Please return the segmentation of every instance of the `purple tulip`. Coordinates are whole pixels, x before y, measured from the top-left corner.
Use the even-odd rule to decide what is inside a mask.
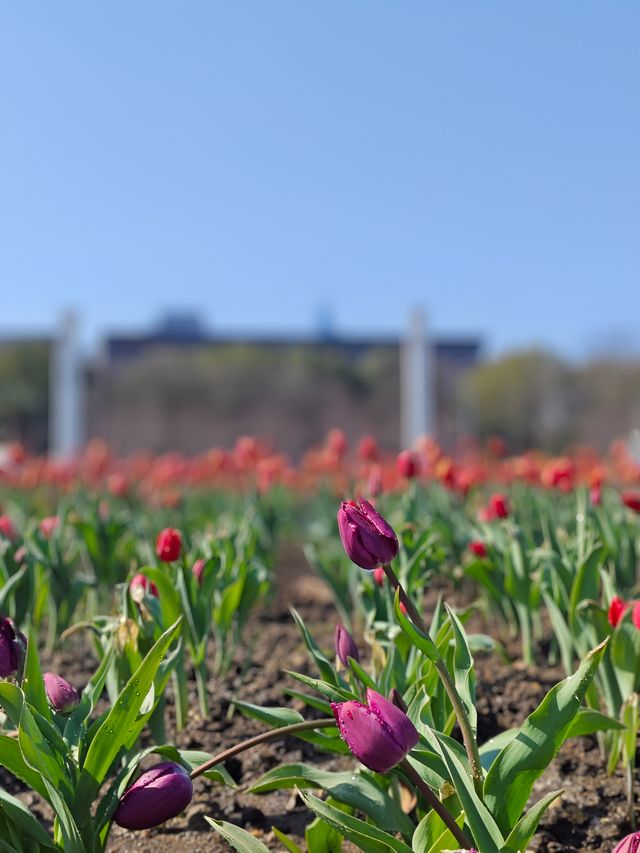
[[[80,698],[78,691],[67,681],[63,678],[53,673],[48,672],[43,675],[44,685],[49,702],[55,711],[64,714],[68,714],[78,705]]]
[[[638,853],[640,850],[640,831],[631,834],[622,839],[614,849],[612,853]]]
[[[21,632],[16,630],[13,620],[7,617],[0,617],[0,677],[4,678],[17,675],[25,658],[27,641],[25,636]]]
[[[332,703],[332,709],[342,736],[353,754],[367,767],[376,772],[384,773],[399,763],[418,741],[419,735],[412,723],[403,711],[372,689],[367,688],[367,706],[355,700],[339,703]]]
[[[348,666],[348,656],[359,662],[359,652],[353,638],[343,625],[337,624],[335,632],[335,637],[334,642],[336,655],[340,661],[345,667]]]
[[[398,554],[398,539],[393,529],[382,516],[378,514],[370,503],[363,499],[359,505],[352,501],[343,502],[338,512],[338,523],[341,540],[347,554],[352,561],[362,568],[371,570],[382,564],[390,563]]]
[[[157,826],[182,812],[191,801],[193,790],[192,782],[186,770],[178,764],[171,762],[162,762],[142,774],[124,793],[114,815],[115,822],[121,827],[133,830],[145,829]]]

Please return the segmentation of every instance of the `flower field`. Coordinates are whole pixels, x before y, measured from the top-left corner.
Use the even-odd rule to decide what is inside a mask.
[[[29,457],[16,445],[0,460],[0,851],[126,851],[211,850],[367,851],[516,853],[520,851],[637,851],[640,847],[638,750],[640,675],[640,464],[622,441],[602,457],[586,447],[556,458],[535,450],[513,457],[497,439],[482,447],[469,439],[450,456],[430,438],[396,457],[386,453],[367,435],[352,449],[338,429],[294,465],[253,437],[190,459],[177,454],[117,459],[98,441],[71,463]]]

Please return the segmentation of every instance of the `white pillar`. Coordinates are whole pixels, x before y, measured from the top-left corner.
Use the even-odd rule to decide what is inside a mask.
[[[49,454],[56,458],[70,458],[79,450],[83,437],[82,410],[82,380],[81,367],[78,355],[76,335],[77,329],[77,318],[70,310],[62,318],[58,332],[54,339],[50,356],[49,421]]]
[[[410,314],[407,334],[401,346],[400,381],[401,421],[401,439],[403,448],[411,448],[419,437],[432,434],[433,422],[432,368],[431,370],[432,350],[427,334],[425,315],[421,309],[414,309]]]

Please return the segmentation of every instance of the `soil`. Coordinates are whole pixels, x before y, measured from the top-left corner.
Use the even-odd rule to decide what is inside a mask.
[[[302,553],[289,551],[281,563],[277,598],[254,620],[254,643],[250,664],[240,652],[231,673],[223,680],[212,678],[209,685],[212,713],[205,721],[193,710],[185,730],[176,737],[177,746],[216,753],[266,729],[263,724],[243,717],[232,709],[233,697],[263,705],[284,705],[283,688],[295,683],[280,672],[282,667],[314,675],[288,608],[292,604],[299,610],[318,642],[328,650],[332,647],[335,616],[331,596],[320,580],[309,574]],[[288,835],[304,850],[304,829],[313,816],[289,789],[258,796],[242,791],[262,774],[281,763],[307,761],[331,770],[353,767],[351,758],[324,755],[293,737],[259,746],[230,760],[226,766],[240,787],[237,791],[199,778],[194,785],[194,798],[182,815],[151,831],[130,832],[113,825],[108,853],[167,853],[179,846],[184,853],[210,853],[232,849],[206,824],[205,816],[226,820],[247,829],[274,852],[285,849],[272,832],[274,826]],[[610,853],[619,839],[632,830],[626,820],[624,776],[620,770],[608,778],[595,738],[583,737],[568,741],[533,790],[535,801],[551,790],[564,789],[564,794],[549,809],[530,848],[533,853],[570,853],[587,850]],[[528,667],[521,663],[502,664],[496,655],[476,655],[479,742],[483,742],[506,728],[520,724],[564,673],[548,666]],[[74,638],[44,666],[62,672],[79,687],[86,682],[94,666],[82,642]],[[50,827],[51,812],[38,798],[0,768],[0,785],[17,795]],[[466,592],[450,592],[450,600],[468,597]],[[344,853],[358,849],[345,843]],[[190,708],[197,709],[195,690]],[[471,630],[487,628],[478,623]]]

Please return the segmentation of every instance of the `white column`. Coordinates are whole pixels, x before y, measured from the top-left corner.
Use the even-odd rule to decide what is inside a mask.
[[[420,309],[414,309],[410,314],[407,334],[401,346],[400,381],[401,421],[401,438],[403,448],[411,448],[419,437],[433,433],[433,403],[431,362],[432,358],[432,349],[428,337],[424,312]]]
[[[50,356],[49,421],[49,454],[56,458],[70,458],[79,450],[83,437],[82,410],[82,377],[77,345],[77,318],[70,310],[62,318],[57,334],[54,339]]]

